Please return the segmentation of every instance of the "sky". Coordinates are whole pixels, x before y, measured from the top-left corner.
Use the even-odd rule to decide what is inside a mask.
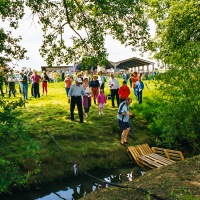
[[[46,66],[46,63],[40,55],[39,50],[42,44],[42,38],[43,33],[39,24],[37,24],[37,20],[35,19],[33,20],[31,15],[30,17],[30,12],[27,10],[25,15],[23,19],[19,21],[19,28],[16,30],[12,30],[12,34],[17,37],[21,35],[23,39],[22,40],[20,44],[29,52],[26,54],[29,58],[28,60],[24,60],[13,62],[12,66],[11,67],[15,66],[16,69],[20,69],[23,67],[25,67],[40,70],[42,66]],[[110,36],[109,35],[106,39],[105,44],[108,54],[109,52],[108,60],[115,62],[133,57],[137,57],[149,60],[148,55],[148,53],[146,54],[142,57],[140,56],[139,52],[133,52],[130,47],[126,47],[118,42],[120,41],[115,40]],[[154,36],[155,28],[153,21],[150,21],[150,32],[152,36]],[[10,30],[8,23],[3,23],[5,22],[0,21],[0,27],[7,28],[5,29]],[[74,65],[71,63],[66,63],[63,65]],[[72,42],[67,39],[68,41],[66,42]]]

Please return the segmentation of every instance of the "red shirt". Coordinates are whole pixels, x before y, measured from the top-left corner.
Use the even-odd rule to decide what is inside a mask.
[[[136,85],[137,80],[138,82],[138,77],[134,75],[132,78],[132,87],[134,88]]]
[[[65,78],[65,86],[66,88],[70,88],[72,84],[72,79],[70,77],[66,77],[68,78]]]
[[[118,91],[119,96],[121,99],[125,99],[128,98],[129,94],[130,96],[130,89],[127,85],[125,86],[121,86]]]

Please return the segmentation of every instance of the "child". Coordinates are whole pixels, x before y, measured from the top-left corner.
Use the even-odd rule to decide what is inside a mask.
[[[104,112],[103,112],[104,110],[104,106],[106,102],[106,98],[104,94],[104,90],[102,89],[101,88],[100,93],[97,98],[97,99],[99,106],[99,115],[102,114],[104,114]]]

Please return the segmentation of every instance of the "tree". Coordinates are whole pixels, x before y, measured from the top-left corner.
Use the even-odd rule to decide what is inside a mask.
[[[21,0],[17,1],[7,0],[0,0],[0,14],[2,22],[8,20],[11,28],[17,29],[19,25],[19,20],[23,18],[26,9],[30,9],[33,17],[37,16],[38,22],[42,27],[44,34],[43,44],[40,50],[42,56],[50,67],[54,62],[58,64],[63,63],[77,62],[83,59],[83,66],[88,67],[85,62],[89,63],[89,66],[94,66],[106,64],[108,54],[104,46],[105,39],[106,35],[111,35],[125,45],[132,46],[133,50],[138,49],[144,52],[147,48],[147,43],[149,39],[148,26],[148,17],[144,14],[146,7],[146,0],[61,0]],[[19,165],[23,163],[23,155],[21,157],[22,147],[19,148],[19,161],[11,158],[7,158],[6,153],[3,149],[10,140],[17,139],[21,139],[27,144],[23,147],[30,150],[24,156],[32,156],[35,154],[37,147],[33,142],[30,142],[29,137],[23,130],[23,124],[19,126],[20,122],[16,118],[15,112],[17,107],[23,105],[24,101],[14,102],[4,101],[0,98],[0,109],[1,107],[0,117],[5,120],[1,121],[0,148],[1,149],[0,168],[1,192],[5,192],[13,185],[24,184],[29,176],[28,172],[24,174],[20,174],[20,170]],[[12,33],[0,28],[0,65],[3,67],[14,59],[19,60],[25,58],[26,50],[19,45],[22,38],[16,38],[12,37]],[[72,45],[66,43],[65,37],[71,37]],[[71,29],[74,34],[69,34]],[[9,113],[7,110],[9,107]],[[28,147],[33,146],[33,148]]]
[[[192,1],[182,0],[178,1],[172,0],[163,0],[165,1],[152,0],[150,3],[151,9],[150,14],[156,22],[157,28],[157,34],[155,40],[150,47],[154,52],[156,58],[169,65],[169,70],[164,74],[157,76],[160,85],[159,89],[162,95],[162,99],[158,101],[163,103],[157,108],[157,112],[151,125],[151,129],[158,137],[161,144],[170,147],[180,147],[196,153],[199,152],[200,147],[199,143],[200,137],[199,131],[200,123],[200,109],[199,105],[200,97],[200,90],[199,86],[200,82],[200,68],[199,64],[200,46],[200,26],[199,22],[200,16],[200,2],[197,0],[190,0]]]
[[[111,35],[125,45],[132,46],[133,50],[138,49],[142,51],[145,51],[147,47],[147,43],[149,39],[148,26],[148,21],[147,17],[144,13],[146,8],[146,0],[139,1],[137,0],[90,0],[53,0],[31,0],[25,1],[21,0],[16,2],[10,1],[3,1],[0,10],[1,15],[4,20],[9,18],[11,27],[18,28],[18,20],[22,18],[24,14],[24,9],[27,8],[31,9],[33,17],[38,16],[38,23],[42,25],[42,29],[44,33],[44,37],[43,44],[39,52],[48,64],[48,65],[73,62],[74,60],[79,61],[86,56],[90,55],[92,60],[96,57],[99,65],[103,65],[107,58],[108,54],[104,46],[105,39],[106,35]],[[71,38],[72,44],[70,45],[65,42],[65,37]],[[74,34],[69,34],[71,29]]]

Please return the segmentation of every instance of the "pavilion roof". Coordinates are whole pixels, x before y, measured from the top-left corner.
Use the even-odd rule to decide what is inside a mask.
[[[111,66],[114,68],[127,69],[129,68],[142,66],[154,64],[154,62],[146,60],[139,58],[133,57],[128,59],[127,59],[116,62],[112,62],[111,60],[109,66],[108,64],[109,68]]]

